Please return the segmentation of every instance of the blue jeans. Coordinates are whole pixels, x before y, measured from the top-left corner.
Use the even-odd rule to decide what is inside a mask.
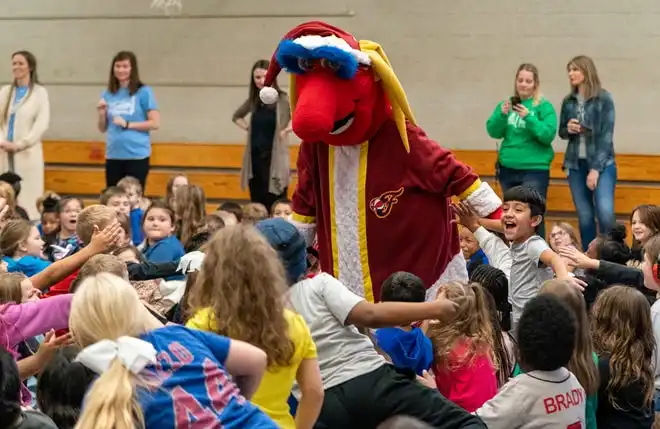
[[[550,174],[549,170],[521,170],[504,167],[498,163],[497,168],[497,179],[501,186],[503,193],[514,186],[527,185],[537,190],[547,202],[547,194],[549,183]],[[537,228],[538,235],[545,238],[545,220]]]
[[[581,241],[585,249],[597,235],[597,220],[599,233],[606,233],[615,225],[616,221],[614,210],[614,195],[617,178],[617,166],[613,163],[608,166],[600,173],[596,188],[593,192],[588,188],[586,182],[589,169],[586,160],[580,158],[577,169],[568,170],[568,180],[573,200],[578,216]]]

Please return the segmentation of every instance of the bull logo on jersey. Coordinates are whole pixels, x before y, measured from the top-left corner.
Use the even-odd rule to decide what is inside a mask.
[[[371,199],[369,206],[372,211],[378,218],[383,219],[389,216],[392,210],[394,205],[398,203],[398,199],[404,192],[404,187],[400,187],[399,189],[392,191],[388,191],[375,198]]]

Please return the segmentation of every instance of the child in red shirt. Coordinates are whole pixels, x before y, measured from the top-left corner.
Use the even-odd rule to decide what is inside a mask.
[[[492,343],[492,327],[487,305],[487,292],[477,283],[466,285],[458,283],[452,283],[441,286],[437,295],[457,303],[457,310],[449,319],[430,324],[427,335],[433,341],[434,359],[433,371],[438,389],[444,396],[467,411],[472,413],[497,393],[496,363]]]

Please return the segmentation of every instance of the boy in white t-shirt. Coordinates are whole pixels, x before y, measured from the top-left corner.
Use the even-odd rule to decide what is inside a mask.
[[[512,379],[502,387],[496,396],[475,412],[490,429],[585,429],[586,393],[575,376],[566,368],[573,354],[577,332],[575,315],[567,306],[556,297],[548,294],[543,294],[532,299],[526,304],[519,323],[518,347],[521,367],[524,373]]]

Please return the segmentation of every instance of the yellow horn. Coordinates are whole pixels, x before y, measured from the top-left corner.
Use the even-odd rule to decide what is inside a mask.
[[[416,124],[415,120],[404,90],[393,70],[385,53],[380,45],[372,41],[363,40],[359,42],[361,51],[366,52],[370,59],[372,68],[375,74],[380,78],[383,89],[392,107],[393,114],[396,125],[407,152],[410,151],[406,128],[406,119],[413,124]]]

